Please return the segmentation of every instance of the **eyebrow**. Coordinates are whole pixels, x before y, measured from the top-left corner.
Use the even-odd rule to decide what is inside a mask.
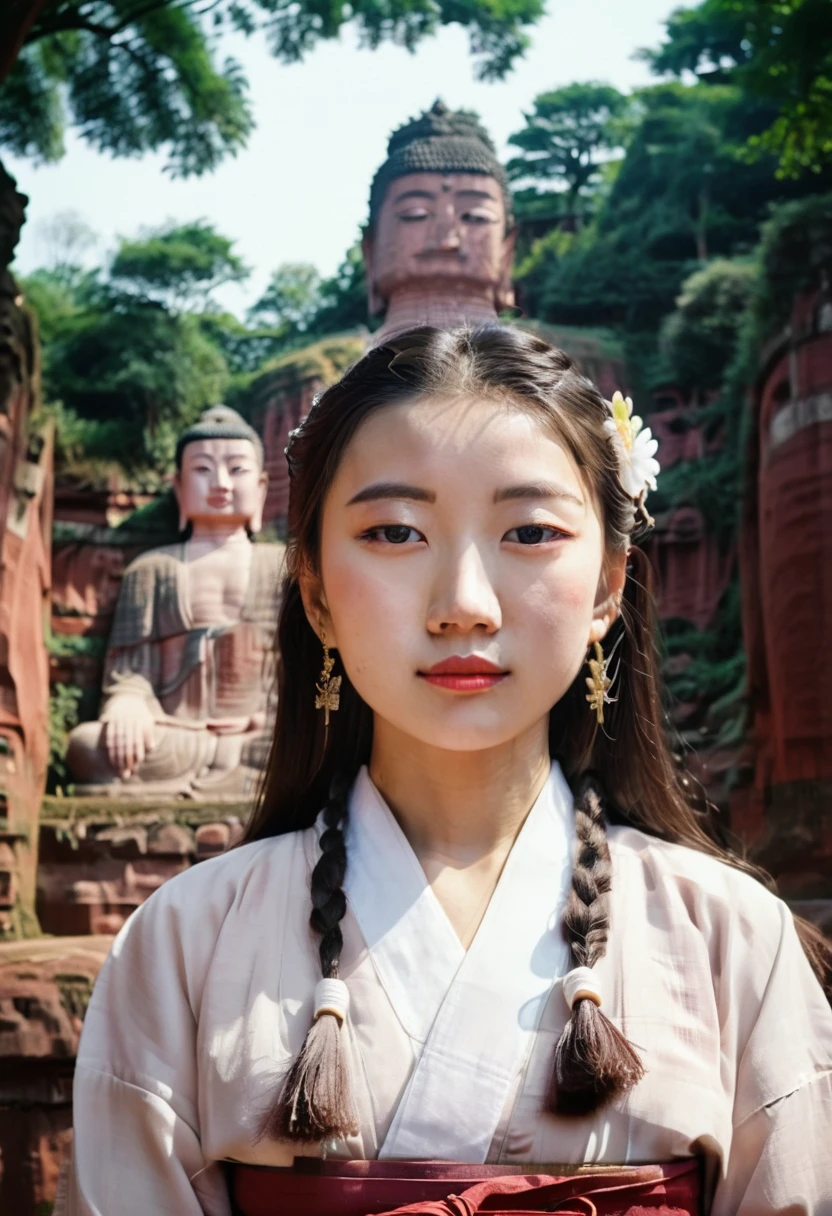
[[[395,482],[377,482],[366,487],[351,498],[347,504],[352,505],[374,501],[395,499],[434,503],[436,499],[436,493],[422,488],[405,483]]]
[[[468,197],[480,199],[484,199],[492,201],[496,201],[494,196],[490,192],[471,189],[461,189],[455,192],[458,197]]]
[[[394,499],[424,502],[432,504],[436,502],[436,493],[407,483],[393,482],[374,482],[357,493],[348,501],[347,506],[368,502]],[[554,483],[544,482],[534,482],[510,486],[496,491],[493,498],[494,504],[515,500],[528,500],[561,499],[583,508],[585,504],[582,498],[570,491]]]
[[[503,488],[495,492],[493,500],[495,504],[507,501],[518,500],[533,500],[558,499],[569,502],[582,508],[585,506],[583,499],[574,493],[554,483],[545,482],[521,483],[520,484]]]

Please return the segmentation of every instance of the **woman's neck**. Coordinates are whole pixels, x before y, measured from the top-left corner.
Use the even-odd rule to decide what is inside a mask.
[[[394,814],[418,858],[443,857],[449,865],[468,866],[494,853],[507,854],[546,780],[550,769],[547,721],[540,722],[523,735],[498,748],[473,752],[448,751],[426,746],[376,718],[369,774]]]

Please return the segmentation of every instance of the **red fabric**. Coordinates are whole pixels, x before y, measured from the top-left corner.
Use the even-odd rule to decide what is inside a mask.
[[[293,1169],[234,1166],[232,1192],[238,1216],[468,1216],[510,1214],[517,1216],[556,1211],[563,1216],[696,1216],[700,1211],[700,1164],[694,1159],[667,1165],[611,1168],[603,1172],[566,1176],[521,1174],[520,1167],[463,1165],[440,1162],[322,1162],[318,1159],[298,1159]]]

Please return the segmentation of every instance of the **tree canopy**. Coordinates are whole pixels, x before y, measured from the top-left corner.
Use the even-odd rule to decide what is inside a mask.
[[[243,148],[253,125],[245,76],[236,60],[220,57],[222,32],[229,30],[265,37],[277,59],[285,63],[299,60],[321,40],[335,38],[347,22],[356,24],[362,44],[374,47],[387,40],[411,49],[446,23],[466,27],[481,79],[502,78],[528,44],[528,29],[543,13],[545,0],[384,0],[355,0],[322,6],[317,0],[47,0],[26,38],[22,52],[0,92],[0,147],[51,162],[62,156],[64,130],[71,124],[96,149],[120,156],[165,149],[172,174],[182,176],[212,171],[224,157]]]
[[[750,303],[757,273],[756,267],[752,259],[715,259],[686,279],[676,303],[676,309],[666,320],[661,331],[665,358],[674,382],[686,392],[703,395],[719,389],[734,351],[746,311]]]
[[[620,147],[620,138],[614,124],[615,118],[621,115],[627,104],[626,97],[613,87],[597,83],[576,83],[535,97],[532,111],[524,115],[526,126],[510,137],[509,144],[521,151],[507,163],[507,171],[512,182],[527,182],[561,191],[565,194],[566,212],[572,218],[578,218],[582,198],[597,182],[602,164]]]
[[[291,263],[279,266],[244,322],[218,306],[213,294],[220,285],[244,280],[248,274],[231,241],[204,220],[168,226],[121,241],[113,257],[97,270],[85,270],[80,263],[87,250],[89,235],[73,214],[65,213],[52,224],[47,264],[21,281],[26,303],[36,313],[44,347],[44,397],[57,423],[58,473],[89,484],[102,485],[118,470],[132,483],[153,486],[170,466],[176,436],[204,407],[231,394],[242,409],[249,379],[264,367],[332,334],[360,327],[366,321],[366,294],[360,246],[353,246],[335,276],[322,281],[312,265]]]
[[[304,332],[313,320],[318,309],[321,279],[315,267],[307,263],[285,263],[275,270],[264,293],[248,311],[249,321],[265,322],[274,326],[285,326],[294,331]]]
[[[704,0],[695,7],[677,9],[668,20],[666,39],[658,49],[640,52],[656,72],[681,76],[685,71],[694,73],[702,82],[738,85],[751,99],[771,105],[772,113],[768,126],[749,140],[749,151],[760,153],[773,152],[779,159],[779,171],[786,176],[797,176],[808,171],[817,171],[832,158],[832,6],[828,0]]]
[[[760,228],[771,205],[801,195],[816,184],[777,180],[776,159],[770,152],[749,164],[741,152],[750,136],[766,128],[773,114],[769,105],[752,102],[736,85],[687,85],[671,81],[638,91],[632,99],[624,152],[614,174],[596,190],[593,221],[576,235],[555,229],[537,242],[520,267],[519,287],[524,308],[542,319],[561,324],[620,326],[627,340],[632,370],[647,382],[657,354],[657,339],[662,320],[672,311],[684,280],[711,259],[747,255],[758,244]]]
[[[250,272],[238,255],[233,252],[233,242],[220,234],[206,221],[201,220],[183,225],[170,225],[146,232],[137,239],[130,240],[122,239],[110,269],[110,277],[120,290],[163,304],[174,312],[205,311],[211,302],[213,291],[226,284],[246,281]]]
[[[221,399],[230,380],[225,358],[203,333],[197,317],[173,315],[157,304],[126,297],[99,285],[69,313],[54,319],[45,359],[44,382],[45,396],[58,420],[58,469],[96,482],[96,468],[120,466],[135,482],[156,484],[172,462],[176,436],[208,406]],[[31,303],[43,307],[43,289],[39,296],[32,292]]]

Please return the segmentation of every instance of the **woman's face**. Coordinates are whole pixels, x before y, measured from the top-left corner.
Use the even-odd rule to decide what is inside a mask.
[[[584,662],[588,643],[605,631],[614,615],[609,599],[623,584],[624,558],[605,564],[602,523],[569,455],[540,418],[514,406],[477,400],[425,398],[377,410],[367,417],[348,446],[324,504],[319,579],[306,575],[301,584],[312,626],[322,624],[356,690],[377,715],[397,731],[436,748],[471,751],[501,746],[539,724],[569,687]]]

